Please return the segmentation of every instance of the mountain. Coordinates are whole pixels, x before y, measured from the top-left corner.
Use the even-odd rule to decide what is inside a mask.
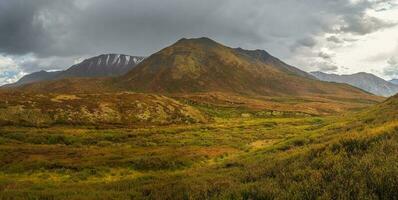
[[[321,72],[312,72],[310,73],[319,79],[324,81],[342,83],[346,83],[372,93],[376,95],[388,97],[394,95],[398,92],[398,85],[393,84],[383,79],[372,74],[363,72],[350,75],[343,75],[329,74]]]
[[[91,58],[87,59],[80,63],[75,65],[64,71],[57,78],[80,77],[101,77],[118,76],[122,75],[126,73],[133,68],[145,58],[143,57],[138,57],[119,54],[104,54]]]
[[[181,39],[176,43],[147,58],[135,68],[125,75],[116,80],[119,86],[128,88],[134,91],[149,92],[176,93],[215,92],[227,92],[243,94],[274,96],[281,96],[285,95],[294,96],[301,96],[317,94],[344,95],[348,94],[352,96],[365,94],[364,92],[349,86],[341,84],[334,84],[320,81],[311,75],[292,66],[288,65],[264,51],[260,50],[246,50],[227,47],[207,38],[200,38],[196,39]]]
[[[278,111],[286,113],[304,113],[312,115],[321,115],[359,109],[384,100],[384,98],[376,96],[346,84],[324,82],[307,73],[285,63],[262,50],[247,50],[227,47],[207,38],[199,38],[197,39],[183,39],[145,59],[125,75],[114,77],[67,78],[60,80],[47,81],[25,85],[12,90],[16,90],[31,93],[86,94],[105,93],[135,92],[160,94],[197,105],[211,105],[225,107],[244,107],[250,110],[261,110]]]
[[[393,79],[388,82],[398,85],[398,79]]]
[[[98,56],[87,59],[82,62],[72,66],[64,71],[49,72],[43,71],[36,72],[25,76],[15,83],[7,85],[9,87],[16,86],[20,86],[26,84],[43,81],[62,79],[66,78],[89,77],[113,77],[122,75],[126,73],[133,68],[145,58],[143,57],[131,56],[120,54],[104,54]]]
[[[32,83],[40,81],[44,81],[53,80],[55,76],[56,77],[62,72],[60,71],[48,72],[43,70],[41,71],[35,72],[24,76],[15,83],[7,85],[10,86],[17,86]]]

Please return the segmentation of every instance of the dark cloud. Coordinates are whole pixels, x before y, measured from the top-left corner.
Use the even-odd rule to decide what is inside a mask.
[[[310,47],[312,47],[316,45],[316,42],[314,38],[310,37],[306,38],[304,38],[297,41],[297,44],[301,46]]]
[[[47,30],[47,24],[54,19],[46,18],[45,13],[51,13],[51,10],[46,10],[52,7],[57,8],[67,4],[61,2],[66,2],[68,1],[52,0],[37,0],[33,1],[27,0],[13,0],[11,1],[0,1],[0,53],[15,54],[24,54],[32,52],[40,54],[40,53],[49,49],[54,41],[54,37],[57,37]],[[58,9],[53,11],[58,13]]]
[[[336,72],[339,68],[339,67],[332,63],[328,62],[319,62],[321,63],[317,63],[317,64],[319,71],[326,72]]]
[[[343,32],[347,32],[361,35],[365,35],[379,30],[391,27],[396,25],[396,23],[388,22],[382,20],[374,17],[366,16],[364,13],[360,15],[345,16],[344,20],[345,24],[339,28],[338,27],[338,31]]]
[[[297,50],[304,47],[305,48],[312,48],[317,44],[316,40],[312,37],[305,37],[307,38],[302,38],[297,40],[296,42],[291,45],[290,50],[292,52],[297,53]]]
[[[71,0],[67,1],[59,0],[13,0],[0,2],[0,51],[9,54],[22,54],[31,52],[40,57],[88,55],[107,52],[118,52],[139,55],[147,55],[183,37],[192,37],[207,36],[232,45],[252,48],[269,47],[274,49],[279,54],[286,54],[289,46],[293,45],[314,46],[315,42],[312,36],[322,31],[332,30],[342,16],[344,23],[338,31],[351,32],[363,34],[391,25],[373,17],[368,17],[362,13],[370,6],[369,2],[352,5],[349,0],[338,0],[330,1],[308,0],[265,1],[255,0],[249,3],[236,0],[204,0],[200,1],[188,0],[171,0],[167,1],[153,0],[133,0],[129,1],[121,0]]]
[[[330,60],[332,57],[333,56],[328,53],[324,52],[322,52],[322,51],[318,53],[318,56],[326,60]]]
[[[285,0],[281,1],[267,0],[254,0],[250,1],[232,0],[128,0],[17,0],[0,0],[0,53],[14,58],[20,70],[27,72],[43,69],[62,68],[68,67],[74,60],[80,57],[87,57],[103,53],[121,53],[147,56],[183,37],[198,37],[207,36],[230,46],[254,49],[262,48],[282,59],[288,59],[298,52],[292,51],[302,47],[309,49],[316,47],[317,43],[315,37],[329,33],[339,34],[343,33],[366,34],[394,25],[376,18],[367,16],[365,11],[371,8],[376,4],[389,2],[364,0],[354,4],[349,0]],[[330,42],[341,42],[331,37]],[[28,61],[20,61],[24,57],[29,57]]]
[[[337,43],[342,43],[345,41],[341,39],[336,36],[331,36],[325,39],[328,40],[326,41]]]

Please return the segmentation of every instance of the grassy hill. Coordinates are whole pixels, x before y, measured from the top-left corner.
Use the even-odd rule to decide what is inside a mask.
[[[17,90],[29,93],[44,93],[75,94],[131,91],[136,92],[162,94],[179,100],[188,103],[226,107],[244,107],[251,110],[259,111],[263,110],[304,113],[312,115],[321,115],[339,113],[349,110],[356,110],[381,101],[385,98],[375,96],[353,87],[345,84],[329,83],[316,80],[311,75],[285,63],[261,50],[249,50],[229,48],[207,38],[199,38],[197,39],[183,39],[149,57],[124,76],[113,78],[77,78],[43,82],[21,86]]]
[[[398,119],[393,110],[397,106],[396,97],[381,104],[363,111],[336,116],[323,117],[301,116],[280,116],[266,117],[254,115],[230,115],[236,112],[245,114],[247,110],[209,109],[205,114],[215,116],[215,120],[204,124],[157,126],[151,127],[93,128],[82,126],[55,126],[44,128],[30,128],[18,126],[0,126],[0,199],[22,199],[27,197],[39,199],[334,199],[398,199],[398,156]],[[380,118],[369,122],[368,114]],[[391,110],[383,115],[379,113]]]
[[[95,125],[99,126],[110,125],[122,125],[126,126],[133,125],[139,125],[189,123],[206,122],[207,118],[199,111],[189,106],[180,103],[172,99],[163,96],[131,93],[109,93],[87,94],[38,94],[14,92],[0,92],[0,124],[5,125],[44,126],[49,126],[58,124],[71,125]]]
[[[14,89],[1,89],[0,94],[0,199],[210,199],[398,199],[398,111],[398,96],[391,98],[380,104],[372,105],[384,99],[344,84],[326,83],[315,80],[307,74],[274,58],[263,51],[250,51],[229,48],[205,38],[189,40],[182,40],[148,58],[126,76],[115,78],[95,79],[68,79],[30,84]]]
[[[310,75],[298,69],[288,65],[268,54],[267,52],[258,50],[252,51],[229,48],[207,38],[201,38],[197,39],[183,39],[172,45],[149,57],[126,75],[118,79],[119,84],[132,90],[144,92],[181,93],[206,92],[226,92],[242,94],[252,94],[270,96],[300,96],[317,94],[342,96],[346,95],[366,98],[370,96],[364,92],[348,85],[322,82],[317,80]]]
[[[368,109],[364,112],[361,113],[358,117],[356,118],[365,120],[365,123],[384,123],[393,120],[398,119],[398,95],[394,95],[396,96],[391,97],[382,103],[372,107],[372,108]]]

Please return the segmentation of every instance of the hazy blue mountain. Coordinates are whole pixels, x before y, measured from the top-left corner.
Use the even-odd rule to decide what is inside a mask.
[[[388,82],[398,85],[398,79],[393,79]]]
[[[329,74],[317,71],[319,72],[311,72],[311,74],[320,80],[330,82],[345,83],[359,88],[376,95],[383,96],[387,97],[395,95],[398,91],[398,86],[377,76],[373,74],[361,72],[359,73],[349,75],[345,75]]]

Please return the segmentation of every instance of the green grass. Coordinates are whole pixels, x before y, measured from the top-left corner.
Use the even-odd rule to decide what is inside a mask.
[[[196,124],[157,126],[134,128],[98,128],[87,126],[54,126],[43,128],[4,126],[0,127],[0,199],[398,199],[398,182],[398,121],[392,120],[386,123],[378,123],[366,124],[349,116],[329,117],[280,116],[264,117],[253,112],[248,116],[241,116],[249,110],[209,109],[211,108],[197,108],[214,117],[212,122],[205,124]]]

